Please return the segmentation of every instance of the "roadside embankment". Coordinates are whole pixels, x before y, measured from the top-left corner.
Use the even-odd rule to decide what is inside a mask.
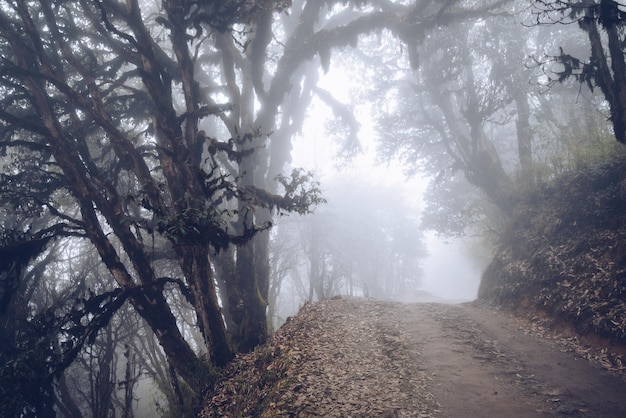
[[[593,166],[561,178],[550,185],[528,194],[518,208],[493,260],[483,276],[479,292],[479,299],[524,316],[542,320],[561,331],[569,331],[591,340],[614,347],[618,353],[626,346],[626,159],[622,157],[611,162]],[[618,356],[615,360],[620,367],[622,359]]]

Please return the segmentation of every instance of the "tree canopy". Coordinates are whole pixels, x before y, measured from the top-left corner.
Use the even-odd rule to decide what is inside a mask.
[[[503,214],[513,211],[518,176],[534,184],[541,151],[537,139],[543,131],[566,125],[549,110],[550,94],[540,96],[530,90],[524,58],[537,50],[537,40],[509,33],[509,1],[367,0],[232,0],[221,2],[112,0],[0,1],[0,227],[0,315],[7,315],[17,299],[34,300],[27,289],[52,279],[63,291],[31,304],[10,319],[22,325],[47,320],[48,339],[42,344],[62,355],[43,358],[41,375],[48,387],[127,303],[152,331],[173,370],[173,383],[179,376],[194,393],[202,393],[208,373],[198,371],[227,364],[238,351],[249,351],[266,340],[268,303],[277,300],[272,288],[279,259],[272,258],[270,229],[278,212],[308,213],[325,200],[311,173],[291,167],[292,140],[301,133],[312,100],[323,102],[337,120],[335,134],[354,144],[359,139],[359,124],[349,106],[318,86],[320,74],[330,70],[336,56],[349,50],[369,70],[360,76],[372,78],[371,101],[382,155],[389,159],[401,156],[410,170],[425,169],[448,191],[430,193],[438,202],[431,212],[431,222],[453,230],[478,206],[468,201],[452,174],[460,172]],[[343,224],[355,223],[349,233],[314,242],[355,249],[344,257],[320,251],[310,263],[312,293],[327,297],[343,262],[362,268],[353,274],[372,295],[399,292],[420,273],[414,261],[424,254],[419,245],[406,245],[418,234],[412,221],[401,223],[405,213],[395,213],[372,194],[364,207],[345,209]],[[615,2],[603,1],[571,15],[589,35],[606,29],[612,66],[620,61],[612,36],[622,43],[622,8]],[[561,55],[560,62],[581,80],[600,88],[609,102],[616,135],[621,142],[619,68],[613,68],[610,81],[599,69]],[[97,256],[98,273],[85,278],[71,269],[34,271],[48,257],[69,261],[72,255],[84,260]],[[14,337],[5,360],[15,365],[28,338],[18,342],[12,326],[2,331]],[[380,246],[360,248],[340,238],[377,242]],[[564,14],[566,8],[548,10],[549,2],[536,2],[546,7],[541,16]],[[396,271],[381,283],[376,266]],[[371,35],[378,37],[383,47],[370,49]],[[50,409],[50,398],[32,410]],[[592,64],[605,49],[592,49]],[[380,214],[374,221],[365,214],[369,209]],[[492,218],[483,210],[475,219]],[[403,235],[408,224],[414,234]],[[359,229],[358,223],[376,222]]]
[[[223,31],[282,9],[283,3],[251,4],[238,2],[218,8],[185,2],[163,2],[155,6],[132,2],[1,2],[0,11],[2,104],[0,114],[4,163],[0,193],[17,222],[4,217],[4,228],[18,238],[4,246],[4,255],[20,255],[4,267],[3,299],[9,298],[24,264],[37,256],[51,239],[74,237],[90,241],[117,286],[116,300],[128,300],[156,334],[172,365],[191,387],[199,392],[202,387],[196,376],[197,357],[179,329],[163,289],[174,285],[192,306],[212,364],[224,365],[233,354],[221,313],[209,256],[210,252],[224,250],[230,245],[241,245],[269,226],[271,222],[243,222],[254,207],[305,212],[318,200],[317,190],[308,188],[309,176],[302,172],[278,179],[284,188],[283,196],[271,195],[252,184],[242,183],[239,174],[230,170],[230,165],[241,165],[261,146],[254,141],[263,136],[259,128],[231,126],[232,136],[219,140],[220,130],[208,134],[202,129],[209,118],[227,119],[239,110],[240,103],[228,103],[209,76],[201,86],[202,62],[216,53],[210,48],[199,54],[209,32],[215,39],[226,36]],[[173,275],[166,275],[157,262],[164,252],[177,264]],[[103,294],[87,300],[104,310]]]

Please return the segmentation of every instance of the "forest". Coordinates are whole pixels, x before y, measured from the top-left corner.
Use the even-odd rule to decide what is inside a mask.
[[[420,292],[428,251],[423,234],[428,230],[452,240],[463,236],[490,254],[523,200],[565,175],[623,155],[626,139],[626,3],[610,0],[161,0],[0,0],[0,415],[10,417],[92,417],[193,416],[199,402],[236,354],[253,351],[302,304],[343,295],[397,300]],[[378,165],[397,167],[406,177],[376,182],[340,170],[331,178],[299,166],[293,151],[304,142],[329,145],[333,156],[322,163],[347,167],[368,149]],[[425,187],[408,193],[397,185],[418,178]]]

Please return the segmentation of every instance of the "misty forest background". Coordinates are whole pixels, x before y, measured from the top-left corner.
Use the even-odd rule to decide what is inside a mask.
[[[626,129],[625,4],[607,0],[537,1],[495,0],[232,0],[222,1],[58,0],[54,1],[0,0],[0,416],[189,416],[234,354],[253,350],[305,302],[346,295],[407,300],[419,296],[428,249],[423,235],[429,230],[447,238],[472,237],[470,255],[483,265],[524,197],[554,183],[561,175],[624,155]],[[311,142],[322,148],[323,163],[332,148],[332,170],[319,173],[298,167],[294,148],[312,153]],[[399,179],[372,168],[381,178],[353,170],[364,149],[380,164],[407,175]],[[450,251],[450,266],[462,256]]]

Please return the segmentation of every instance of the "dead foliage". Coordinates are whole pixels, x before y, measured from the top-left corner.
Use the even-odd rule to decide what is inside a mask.
[[[252,353],[238,357],[230,366],[213,393],[207,399],[200,417],[347,417],[427,417],[436,413],[436,404],[432,395],[426,388],[429,379],[423,371],[417,370],[407,344],[407,338],[398,327],[397,310],[385,309],[384,303],[370,300],[345,298],[304,305],[298,315],[288,321],[267,343]]]
[[[478,298],[509,310],[513,310],[530,317],[542,317],[541,326],[567,328],[580,335],[595,338],[608,344],[626,345],[626,159],[621,158],[567,176],[527,196],[520,205],[493,261],[484,274]],[[609,368],[623,369],[623,359],[618,355],[602,361],[611,361]]]

